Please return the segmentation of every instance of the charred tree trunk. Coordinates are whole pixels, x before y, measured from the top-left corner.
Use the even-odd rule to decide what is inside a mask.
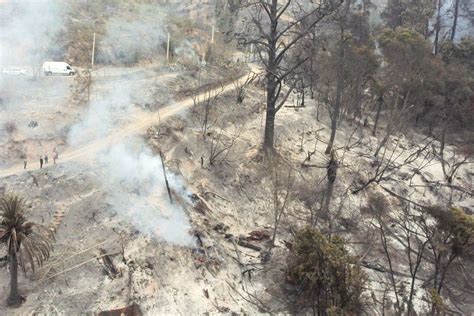
[[[344,48],[344,28],[341,23],[340,30],[340,36],[339,59],[339,63],[337,71],[336,101],[335,102],[334,109],[331,116],[331,135],[325,153],[329,154],[332,150],[336,134],[337,126],[338,119],[340,115],[341,101],[343,86],[343,74]]]
[[[448,177],[446,170],[445,163],[444,155],[445,143],[445,139],[446,131],[447,127],[445,127],[442,132],[441,136],[440,145],[440,157],[442,169],[442,170],[446,180]]]
[[[316,115],[316,119],[319,123],[319,113],[320,109],[321,97],[321,90],[320,88],[318,92],[317,103]]]
[[[266,104],[266,115],[264,137],[264,149],[273,151],[274,141],[274,125],[276,112],[277,88],[278,81],[275,75],[277,68],[276,52],[277,26],[278,22],[277,17],[277,8],[278,0],[272,0],[272,4],[270,8],[270,12],[269,16],[271,21],[270,30],[267,53],[268,53],[268,62],[266,84],[266,93],[267,97]]]
[[[264,148],[266,149],[273,150],[274,140],[274,124],[276,111],[275,110],[275,105],[272,100],[273,98],[271,94],[275,92],[276,88],[276,82],[272,82],[272,80],[268,80],[267,87],[267,104],[265,124],[264,139]]]
[[[456,33],[457,24],[458,14],[459,4],[459,0],[455,0],[454,5],[453,22],[453,24],[450,38],[452,42],[453,41],[454,41]]]
[[[435,27],[435,31],[434,48],[434,54],[437,55],[438,51],[439,35],[441,28],[441,4],[442,4],[441,0],[438,0],[437,9],[437,15]]]
[[[337,177],[337,172],[338,166],[334,152],[331,152],[331,158],[326,168],[327,172],[328,183],[325,195],[324,194],[322,205],[322,210],[327,213],[329,221],[329,226],[330,234],[332,234],[333,228],[333,219],[330,212],[330,202],[331,202],[334,189],[334,185]]]
[[[381,110],[382,109],[383,101],[383,97],[384,96],[380,95],[378,101],[378,103],[376,115],[373,129],[372,134],[374,136],[376,135],[376,131],[378,124],[379,119]]]
[[[303,85],[302,92],[302,98],[300,106],[303,107],[305,106],[305,88]]]
[[[211,97],[210,92],[208,96],[205,100],[204,105],[204,116],[203,120],[202,131],[203,139],[205,140],[207,136],[208,130],[208,122],[210,109],[211,101]]]
[[[310,92],[310,97],[313,101],[314,97],[314,85],[315,79],[314,79],[313,62],[313,57],[311,57],[310,62],[310,86],[309,84]],[[313,54],[314,56],[314,51]]]
[[[374,154],[374,157],[378,157],[378,155],[381,149],[384,147],[388,140],[390,136],[391,132],[391,126],[388,126],[386,130],[386,133],[384,137],[377,148]]]

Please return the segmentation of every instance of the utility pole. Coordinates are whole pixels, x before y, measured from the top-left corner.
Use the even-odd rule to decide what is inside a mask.
[[[92,52],[91,61],[91,69],[93,68],[94,64],[95,47],[96,35],[96,34],[94,31],[93,38]]]
[[[214,42],[214,35],[215,31],[215,27],[213,24],[212,28],[211,43],[212,45]]]
[[[170,34],[168,31],[167,38],[167,42],[166,57],[167,62],[169,62],[169,58],[170,46]]]

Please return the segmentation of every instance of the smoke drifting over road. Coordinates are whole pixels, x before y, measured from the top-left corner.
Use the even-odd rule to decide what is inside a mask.
[[[102,152],[95,158],[98,162],[99,184],[102,190],[107,193],[107,202],[123,221],[131,223],[137,230],[151,237],[159,237],[171,243],[187,246],[192,246],[192,239],[188,232],[191,226],[183,209],[169,203],[162,168],[162,163],[159,157],[152,154],[142,139],[138,138],[128,138]],[[114,132],[127,122],[129,117],[141,111],[130,100],[137,100],[137,92],[133,93],[129,82],[121,80],[119,89],[100,94],[90,105],[87,111],[81,120],[71,128],[68,137],[68,145],[72,147],[81,146],[101,139]],[[179,178],[169,173],[169,183],[174,192],[184,197],[188,194]]]
[[[69,132],[67,140],[69,145],[73,147],[87,143],[104,137],[109,134],[114,126],[119,124],[120,120],[132,113],[134,109],[131,103],[130,86],[124,82],[120,82],[120,89],[111,90],[94,93],[90,104],[79,123],[72,126]]]

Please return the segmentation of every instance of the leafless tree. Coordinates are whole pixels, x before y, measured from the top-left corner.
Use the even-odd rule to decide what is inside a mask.
[[[245,90],[248,86],[250,84],[258,77],[258,75],[254,73],[250,73],[252,74],[249,74],[244,82],[239,81],[239,80],[234,81],[235,90],[236,92],[236,102],[239,104],[243,103],[243,102],[245,98]]]
[[[263,148],[273,150],[274,142],[274,125],[276,114],[282,107],[297,83],[292,83],[284,93],[284,81],[289,77],[304,63],[305,59],[295,64],[286,64],[286,57],[299,41],[309,34],[324,18],[332,13],[341,5],[341,1],[325,0],[303,4],[297,0],[248,0],[243,6],[246,15],[244,23],[248,28],[238,36],[246,45],[254,45],[265,70],[266,82],[266,116]]]
[[[211,89],[201,98],[199,98],[199,92],[197,92],[191,96],[193,103],[193,111],[201,117],[201,133],[204,139],[206,139],[210,125],[211,121],[210,116],[211,112],[211,108],[214,106],[220,95],[222,90],[223,90],[223,86],[221,84],[221,90],[214,94],[211,94]],[[202,109],[199,107],[202,106]]]
[[[425,250],[427,250],[427,245],[433,237],[432,235],[423,235],[420,226],[419,216],[413,213],[410,203],[408,203],[399,216],[395,219],[396,227],[400,229],[402,233],[402,237],[404,242],[403,246],[404,246],[409,268],[410,276],[411,276],[410,287],[407,304],[407,315],[412,315],[414,311],[413,308],[413,299],[415,291],[415,283],[422,263],[425,259]]]
[[[471,156],[472,156],[472,151],[464,149],[458,150],[454,150],[452,153],[452,157],[448,158],[446,156],[446,149],[445,151],[446,143],[446,127],[442,132],[440,141],[439,158],[446,181],[450,184],[452,184],[454,177],[461,166],[468,163]]]
[[[277,233],[281,218],[285,211],[290,200],[294,182],[293,169],[289,166],[284,164],[281,157],[276,157],[276,153],[268,153],[267,158],[268,168],[270,172],[272,188],[271,186],[272,193],[273,213],[274,217],[272,238],[271,241],[274,246],[277,234]]]
[[[214,128],[210,134],[209,141],[209,164],[212,166],[217,163],[222,162],[226,160],[232,148],[238,140],[242,132],[243,127],[235,130],[230,137],[227,136],[223,129],[218,128]]]

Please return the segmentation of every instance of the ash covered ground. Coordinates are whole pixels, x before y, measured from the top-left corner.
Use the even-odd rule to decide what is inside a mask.
[[[158,16],[168,22],[168,29],[156,24],[147,6],[132,6],[126,10],[107,8],[107,24],[97,35],[106,36],[98,63],[90,77],[87,71],[89,39],[70,44],[71,60],[77,61],[79,75],[71,77],[29,75],[25,77],[1,76],[0,135],[0,192],[17,192],[29,200],[28,219],[55,229],[54,250],[49,260],[33,274],[20,275],[19,287],[26,300],[18,309],[9,309],[3,299],[8,296],[10,275],[7,268],[0,269],[0,311],[10,314],[69,314],[96,313],[136,304],[144,314],[250,314],[288,312],[286,273],[287,255],[294,232],[311,221],[322,230],[329,225],[350,242],[350,253],[363,254],[364,270],[369,277],[367,300],[380,298],[386,292],[387,274],[383,253],[374,230],[370,198],[383,195],[385,203],[398,210],[403,208],[400,197],[428,205],[452,201],[472,213],[472,172],[469,163],[460,167],[454,180],[457,190],[442,185],[445,181],[440,162],[434,154],[417,153],[425,144],[439,149],[440,143],[410,129],[390,137],[385,147],[394,167],[387,169],[380,182],[352,194],[379,171],[381,162],[372,155],[383,135],[384,123],[373,136],[370,127],[374,123],[344,122],[339,126],[335,149],[340,165],[331,200],[332,216],[314,207],[324,196],[328,183],[326,168],[329,158],[324,152],[331,130],[329,116],[324,105],[308,97],[304,107],[295,107],[297,95],[293,93],[277,115],[275,143],[282,160],[275,175],[281,183],[280,190],[289,192],[290,198],[276,231],[274,247],[271,242],[274,226],[274,184],[261,147],[265,116],[263,77],[246,80],[262,70],[254,64],[236,63],[233,57],[245,55],[230,46],[222,64],[202,62],[207,46],[183,38],[172,50],[172,61],[166,64],[164,50],[167,31],[189,29],[188,36],[209,40],[209,36],[192,21],[174,23],[169,5]],[[156,30],[155,45],[139,47],[137,62],[122,57],[136,50],[133,39],[150,29]],[[43,25],[38,32],[79,27],[76,20]],[[421,280],[414,303],[421,310],[429,308]],[[192,20],[198,20],[210,10],[190,6]],[[398,271],[406,268],[406,259],[401,253],[393,258]],[[460,305],[466,313],[473,308],[473,301],[468,297]],[[128,20],[123,30],[128,36],[116,38],[122,20]],[[455,274],[448,285],[452,292],[458,291]],[[117,51],[114,44],[126,39],[125,51]],[[421,267],[420,278],[429,279],[428,267]],[[40,169],[39,158],[49,155],[49,162]],[[410,281],[406,274],[396,274],[401,283]],[[449,144],[446,151],[451,158],[457,148]],[[56,165],[52,162],[53,149],[60,155]],[[472,262],[467,262],[466,271],[472,271]],[[95,10],[93,5],[82,13]]]

